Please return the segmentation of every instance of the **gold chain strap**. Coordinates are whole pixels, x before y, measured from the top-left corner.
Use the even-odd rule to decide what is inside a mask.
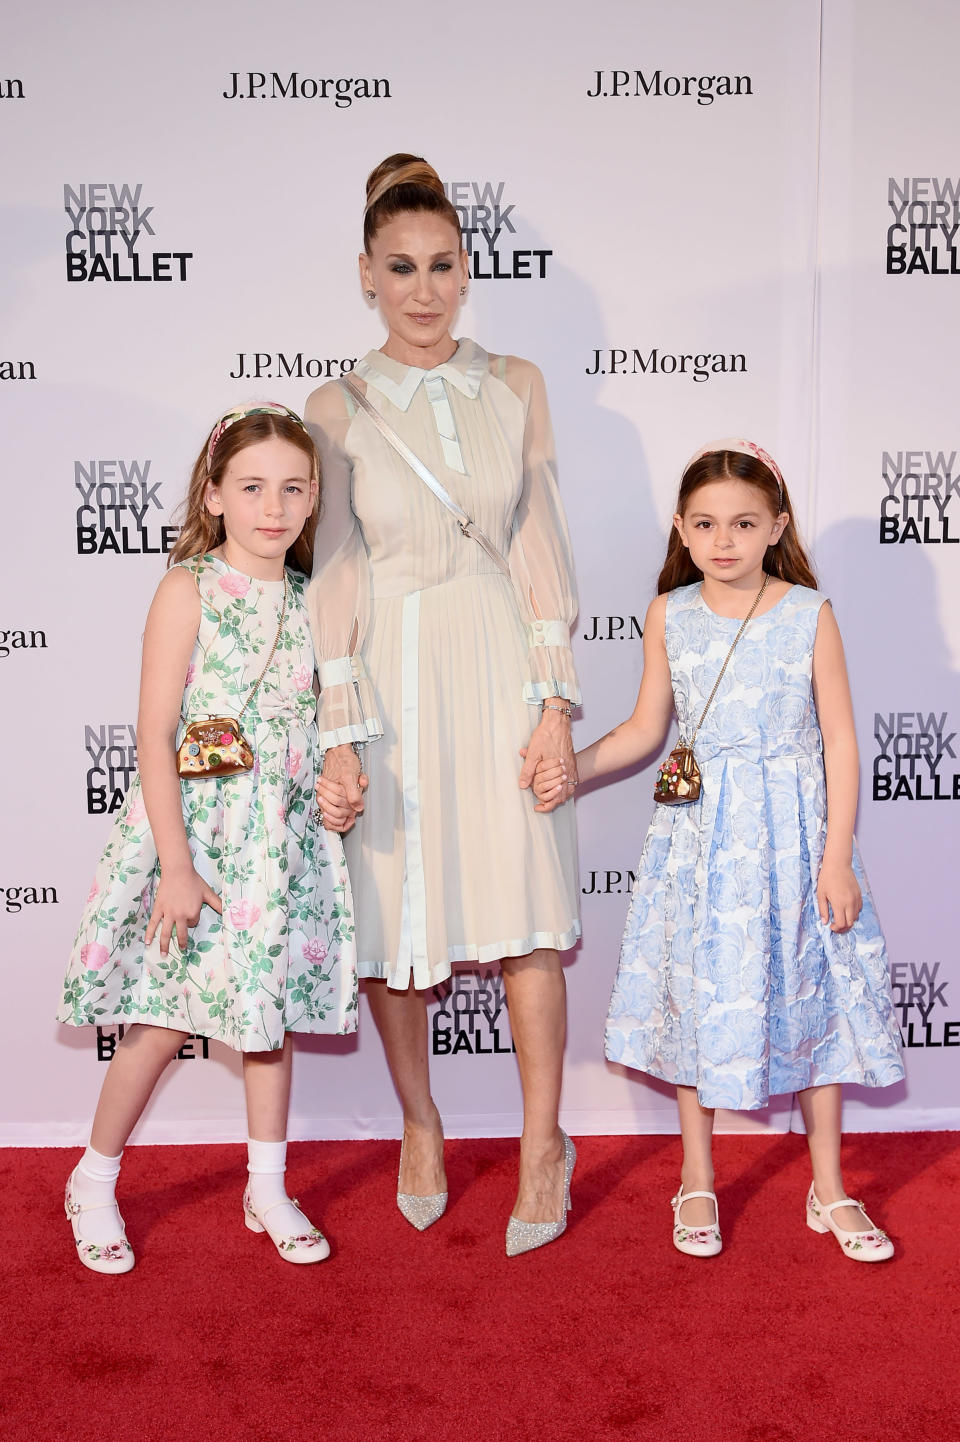
[[[288,596],[288,584],[286,568],[284,568],[283,579],[284,585],[283,596],[278,627],[271,649],[260,675],[239,711],[237,718],[239,720],[256,695],[275,656],[281,637],[285,620]],[[208,599],[203,598],[199,581],[202,557],[198,557],[196,566],[193,573],[196,587],[202,603],[208,606],[218,617],[218,621],[222,621],[222,614]]]
[[[767,586],[770,577],[765,573],[762,585],[751,607],[743,621],[726,657],[717,679],[704,707],[702,713],[688,745],[692,749],[695,740],[709,709],[716,695],[732,655],[750,620],[753,616]]]
[[[277,633],[266,662],[262,671],[238,714],[238,720],[242,717],[244,712],[250,704],[260,687],[273,660],[282,634],[285,618],[287,603],[287,580],[286,569],[284,569],[284,591]]]

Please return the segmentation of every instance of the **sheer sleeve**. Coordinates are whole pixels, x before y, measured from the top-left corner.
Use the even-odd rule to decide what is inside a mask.
[[[525,418],[523,441],[523,489],[514,520],[508,559],[528,637],[528,672],[523,693],[524,699],[533,704],[553,695],[579,705],[581,696],[570,643],[570,628],[577,614],[577,594],[570,537],[557,482],[557,469],[552,428],[542,373],[530,363],[511,357],[501,361],[503,378],[524,404]]]
[[[384,734],[373,690],[360,653],[369,621],[370,585],[367,553],[359,524],[352,508],[352,464],[344,446],[350,419],[342,388],[330,383],[311,394],[305,408],[305,423],[320,453],[322,482],[320,518],[315,539],[313,576],[306,596],[319,676],[318,722],[322,749],[340,744],[370,741]]]

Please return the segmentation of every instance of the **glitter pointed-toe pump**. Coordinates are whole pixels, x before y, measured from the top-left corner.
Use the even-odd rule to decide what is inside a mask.
[[[397,1207],[406,1220],[419,1231],[424,1231],[441,1218],[446,1209],[449,1193],[445,1192],[421,1196],[414,1194],[402,1193],[399,1189],[399,1177],[402,1172],[404,1142],[402,1142],[400,1160],[398,1171],[398,1188],[396,1196]]]
[[[567,1214],[571,1209],[570,1187],[577,1154],[573,1142],[561,1128],[564,1147],[564,1205],[561,1219],[554,1222],[524,1222],[511,1215],[506,1232],[506,1256],[513,1257],[543,1246],[559,1238],[567,1228]]]

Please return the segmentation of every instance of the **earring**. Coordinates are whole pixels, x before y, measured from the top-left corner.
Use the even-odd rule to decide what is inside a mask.
[[[466,293],[467,288],[465,285],[460,287],[460,296],[463,297]]]
[[[372,301],[376,299],[376,293],[373,289],[369,289],[365,291],[365,295],[368,301]]]

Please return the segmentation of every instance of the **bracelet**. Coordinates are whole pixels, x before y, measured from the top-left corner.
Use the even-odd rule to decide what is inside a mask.
[[[561,700],[561,704],[558,705],[552,704],[548,701],[542,701],[542,711],[550,710],[562,715],[568,719],[572,719],[573,710],[570,704]]]

